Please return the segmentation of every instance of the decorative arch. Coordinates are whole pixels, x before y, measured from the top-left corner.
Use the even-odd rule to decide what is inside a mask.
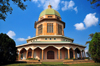
[[[28,47],[28,48],[25,49],[27,50],[32,49],[33,51],[33,48],[32,47]]]
[[[64,46],[63,45],[60,49],[64,48],[63,47],[67,49],[70,49],[68,47]]]
[[[21,53],[22,50],[26,50],[26,48],[22,48],[20,51]]]
[[[40,48],[42,50],[44,49],[39,46],[37,46],[33,49],[35,50],[36,48]]]
[[[85,51],[83,48],[82,51]]]
[[[75,48],[71,46],[68,48],[71,49],[72,47],[72,50],[75,50]]]
[[[28,50],[32,50],[32,48],[28,48]]]
[[[74,48],[77,49],[78,48],[81,52],[82,50],[78,47]]]
[[[18,49],[16,49],[20,52],[22,48]]]
[[[18,52],[19,52],[18,48],[17,51]]]
[[[47,46],[43,48],[43,50],[50,46],[52,46],[56,48],[56,49],[60,49],[54,45],[47,45]]]

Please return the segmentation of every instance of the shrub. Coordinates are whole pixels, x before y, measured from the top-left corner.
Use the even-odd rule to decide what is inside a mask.
[[[0,63],[2,64],[3,63],[14,62],[16,59],[17,54],[17,50],[16,46],[15,41],[8,36],[8,35],[1,33],[0,36]]]
[[[89,53],[91,54],[91,58],[96,62],[100,62],[100,34],[99,33],[95,33],[92,39],[89,43]]]

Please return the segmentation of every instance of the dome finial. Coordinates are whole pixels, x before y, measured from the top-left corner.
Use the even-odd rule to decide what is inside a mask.
[[[51,4],[50,6],[50,1],[48,7],[48,8],[52,8]]]

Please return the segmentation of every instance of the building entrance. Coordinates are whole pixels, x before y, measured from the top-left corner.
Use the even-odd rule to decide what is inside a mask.
[[[54,51],[48,51],[47,54],[47,59],[54,59]]]

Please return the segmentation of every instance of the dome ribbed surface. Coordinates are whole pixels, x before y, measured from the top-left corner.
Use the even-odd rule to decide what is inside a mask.
[[[41,12],[39,17],[43,16],[44,15],[55,15],[61,17],[58,11],[55,10],[51,8],[49,9],[45,9],[45,10]]]

